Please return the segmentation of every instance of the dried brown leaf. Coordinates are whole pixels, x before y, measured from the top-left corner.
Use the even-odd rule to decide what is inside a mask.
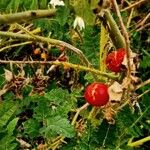
[[[136,66],[134,62],[134,58],[137,57],[137,54],[132,52],[131,50],[130,64],[132,73],[135,73],[136,71]],[[128,68],[127,57],[124,57],[124,61],[123,59],[122,65],[126,66],[126,68]]]
[[[122,89],[122,85],[115,81],[109,88],[108,90],[110,98],[110,101],[115,100],[116,101],[120,101],[122,97],[123,90]]]
[[[1,96],[6,93],[8,89],[4,89],[0,90],[0,96]]]
[[[6,81],[10,82],[13,78],[13,73],[10,71],[6,69],[5,70],[5,77]]]

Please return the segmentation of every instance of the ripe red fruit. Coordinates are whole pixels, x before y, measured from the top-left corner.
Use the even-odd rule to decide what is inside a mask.
[[[122,70],[122,63],[126,54],[126,50],[124,48],[120,48],[116,51],[114,51],[109,54],[108,55],[106,59],[106,64],[109,70],[110,70],[117,73],[117,72],[121,72]]]
[[[86,101],[90,104],[94,106],[101,106],[106,105],[109,100],[108,87],[108,86],[102,83],[93,83],[89,85],[88,85],[85,90],[84,97]]]

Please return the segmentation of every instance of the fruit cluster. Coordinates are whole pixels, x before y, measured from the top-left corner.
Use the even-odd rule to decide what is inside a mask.
[[[103,106],[107,104],[109,100],[108,86],[106,84],[102,83],[93,83],[89,85],[88,85],[85,90],[84,97],[86,101],[90,104],[94,106]],[[116,51],[114,51],[109,54],[108,55],[106,59],[106,64],[108,69],[116,73],[118,73],[122,71],[123,71],[123,67],[122,63],[126,55],[126,52],[124,48],[121,48]]]

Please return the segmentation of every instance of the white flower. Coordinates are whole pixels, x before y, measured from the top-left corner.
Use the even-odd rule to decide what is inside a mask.
[[[53,6],[54,9],[56,6],[64,6],[65,5],[63,1],[61,0],[52,0],[48,3]]]
[[[85,24],[83,19],[81,17],[77,16],[74,21],[73,26],[75,29],[78,25],[80,29],[81,30],[85,28]]]

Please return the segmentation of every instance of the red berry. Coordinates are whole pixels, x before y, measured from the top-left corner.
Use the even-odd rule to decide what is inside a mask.
[[[122,63],[126,54],[126,50],[124,48],[120,48],[116,51],[114,51],[109,54],[108,55],[106,59],[106,64],[109,70],[110,70],[117,73],[117,72],[121,72],[122,70]]]
[[[94,106],[101,106],[106,105],[109,100],[108,87],[108,86],[102,83],[93,83],[89,85],[88,85],[85,90],[84,97],[86,101],[90,104]]]
[[[34,55],[40,55],[41,53],[41,52],[39,48],[35,48],[37,49],[33,49],[35,50],[33,51]]]

